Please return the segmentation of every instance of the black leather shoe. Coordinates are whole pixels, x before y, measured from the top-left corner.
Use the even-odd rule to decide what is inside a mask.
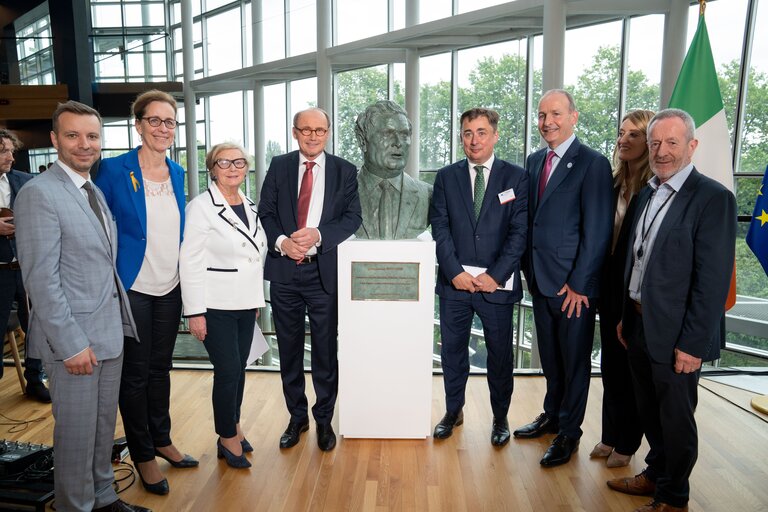
[[[145,490],[151,493],[159,495],[167,495],[169,492],[169,486],[168,482],[166,478],[164,478],[160,481],[155,483],[147,483],[144,479],[139,468],[138,464],[136,464],[135,469]]]
[[[199,466],[199,461],[195,459],[191,456],[185,453],[181,460],[177,461],[171,459],[160,452],[159,450],[155,449],[155,456],[159,457],[165,460],[170,463],[173,467],[178,468],[190,468]]]
[[[532,422],[517,429],[513,433],[514,437],[519,438],[536,438],[546,433],[557,433],[559,429],[558,422],[557,420],[550,417],[545,413],[542,413]]]
[[[317,427],[317,437],[318,447],[323,451],[329,451],[333,449],[336,445],[336,436],[331,424],[322,424],[318,423],[316,429]]]
[[[280,439],[279,445],[281,449],[286,449],[295,446],[299,441],[301,434],[309,429],[309,422],[307,420],[303,422],[290,422]]]
[[[432,436],[436,439],[445,439],[451,436],[454,428],[463,424],[463,411],[459,411],[457,414],[447,412],[437,425],[436,425]]]
[[[545,467],[552,467],[564,464],[570,460],[571,456],[578,448],[579,440],[560,434],[554,440],[551,445],[547,450],[540,462],[541,465]]]
[[[249,442],[248,440],[244,438],[245,439],[241,440],[241,444],[243,452],[248,453],[252,452],[254,451],[253,447]]]
[[[498,446],[500,447],[505,445],[509,442],[510,436],[510,432],[507,418],[498,418],[494,417],[491,435],[491,442],[493,446]]]
[[[33,382],[27,384],[26,389],[26,395],[30,398],[42,403],[51,403],[51,399],[50,392],[42,382]]]
[[[147,508],[136,505],[129,504],[119,499],[114,502],[110,504],[103,507],[94,508],[92,512],[152,512],[152,510]]]

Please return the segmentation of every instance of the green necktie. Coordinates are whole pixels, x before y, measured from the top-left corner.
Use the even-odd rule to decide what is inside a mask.
[[[481,209],[485,192],[485,184],[483,171],[485,166],[478,165],[474,167],[476,174],[474,184],[474,211],[476,219],[478,220]]]

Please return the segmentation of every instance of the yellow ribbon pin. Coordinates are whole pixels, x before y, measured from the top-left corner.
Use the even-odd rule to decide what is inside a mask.
[[[137,192],[140,187],[139,181],[136,178],[133,171],[130,172],[130,177],[133,185],[134,191],[135,192]]]

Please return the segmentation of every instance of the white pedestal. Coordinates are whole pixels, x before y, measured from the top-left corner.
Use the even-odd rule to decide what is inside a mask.
[[[340,245],[338,252],[339,350],[339,385],[338,406],[340,435],[352,438],[425,438],[430,435],[434,315],[435,243],[415,240],[350,240]],[[352,262],[403,263],[418,263],[418,297],[413,300],[352,300]]]

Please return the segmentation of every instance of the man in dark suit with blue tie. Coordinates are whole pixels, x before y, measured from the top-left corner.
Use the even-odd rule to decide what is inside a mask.
[[[504,446],[510,438],[507,416],[513,389],[513,343],[512,316],[514,304],[521,300],[520,262],[526,246],[528,179],[524,169],[494,157],[494,147],[499,138],[497,128],[499,116],[494,110],[474,108],[461,115],[461,137],[467,158],[439,170],[436,176],[430,218],[439,267],[436,289],[440,302],[441,354],[446,400],[446,413],[434,429],[435,439],[443,439],[452,435],[453,428],[462,424],[466,384],[469,373],[468,345],[473,316],[477,314],[482,321],[487,351],[487,376],[493,420],[490,442],[495,446]]]
[[[14,301],[17,305],[17,313],[20,325],[26,335],[28,329],[28,315],[27,301],[20,268],[16,255],[14,220],[12,216],[3,216],[0,220],[0,338],[5,334]],[[14,152],[21,148],[21,143],[14,133],[8,130],[0,129],[0,207],[7,208],[11,215],[17,194],[23,185],[33,178],[31,174],[13,169]],[[30,340],[27,336],[24,378],[26,382],[26,392],[27,396],[43,403],[51,403],[50,394],[42,379],[43,373],[42,360],[29,357]],[[0,361],[0,379],[3,374],[3,365]]]
[[[650,450],[645,460],[648,465],[639,475],[607,481],[610,488],[628,494],[653,496],[653,501],[634,512],[684,512],[688,510],[689,478],[697,459],[698,439],[694,415],[697,403],[697,389],[702,362],[718,359],[724,338],[724,309],[734,262],[737,221],[735,196],[719,183],[696,170],[690,160],[698,144],[693,118],[681,109],[666,109],[657,113],[648,125],[649,162],[654,176],[638,196],[635,212],[631,220],[628,256],[625,268],[623,315],[618,330],[619,339],[627,349],[638,407]]]
[[[337,246],[355,233],[362,221],[355,165],[324,151],[330,132],[330,117],[320,108],[311,108],[297,113],[293,120],[293,135],[299,146],[299,150],[273,158],[262,186],[259,215],[268,239],[268,252],[264,277],[270,281],[271,303],[278,343],[283,390],[290,417],[289,423],[280,440],[280,448],[290,448],[298,443],[301,434],[309,429],[308,404],[305,392],[304,361],[305,313],[309,315],[311,335],[311,368],[316,400],[312,410],[317,426],[317,445],[324,451],[332,450],[336,444],[336,436],[331,426],[338,387],[337,334]]]
[[[591,367],[591,357],[601,268],[609,247],[613,227],[612,202],[613,193],[611,167],[606,158],[580,142],[573,130],[579,117],[572,96],[564,90],[550,90],[543,95],[539,103],[538,116],[539,131],[547,146],[529,156],[526,165],[529,175],[529,227],[527,252],[524,262],[524,271],[532,299],[541,364],[547,383],[544,410],[533,422],[516,430],[514,436],[520,438],[534,438],[546,433],[558,433],[540,462],[542,466],[549,467],[567,463],[578,446],[586,408]]]

